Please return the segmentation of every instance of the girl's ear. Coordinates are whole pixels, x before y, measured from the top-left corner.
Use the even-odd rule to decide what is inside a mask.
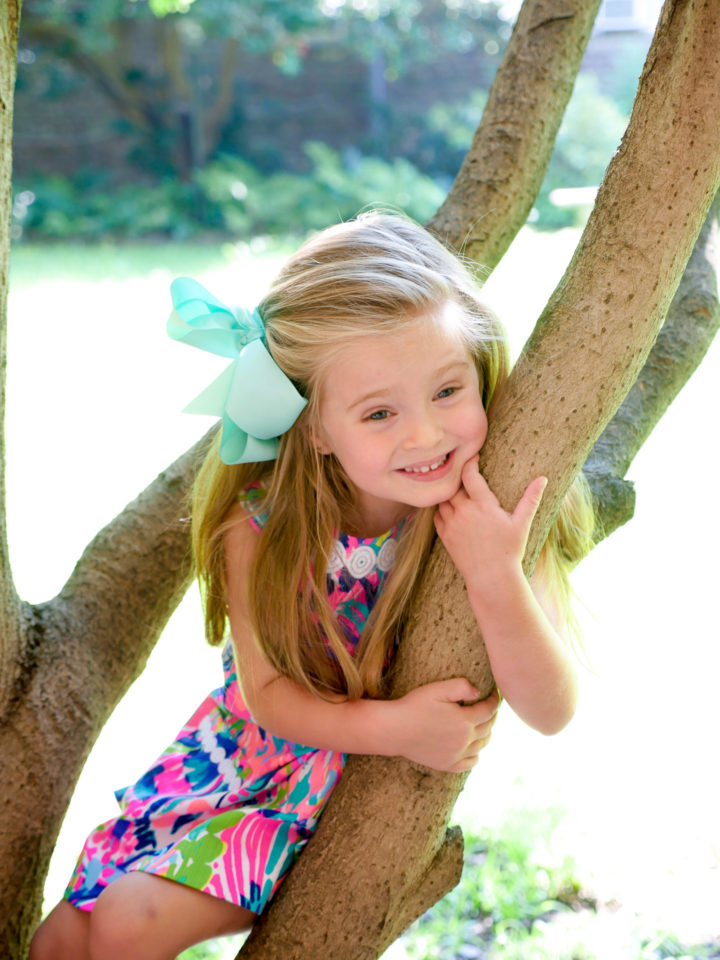
[[[308,435],[310,443],[318,453],[324,455],[332,453],[330,446],[325,438],[321,427],[315,427],[313,426],[308,428]]]
[[[310,437],[311,443],[320,454],[325,455],[329,454],[332,452],[330,447],[326,440],[317,431],[311,430]]]

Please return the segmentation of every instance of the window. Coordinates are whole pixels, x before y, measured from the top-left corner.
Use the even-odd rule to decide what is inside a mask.
[[[654,30],[661,8],[662,0],[603,0],[598,15],[595,26],[596,31],[601,32],[624,31],[636,31],[650,33]]]

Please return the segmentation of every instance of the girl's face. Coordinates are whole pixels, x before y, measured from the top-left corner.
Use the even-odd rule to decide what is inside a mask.
[[[321,454],[335,454],[355,488],[361,533],[367,536],[385,531],[414,508],[433,506],[451,498],[459,490],[462,465],[478,454],[487,434],[487,420],[481,399],[476,367],[457,331],[458,305],[448,302],[439,314],[420,318],[398,333],[362,337],[341,349],[324,379],[320,405],[320,430],[316,441]]]

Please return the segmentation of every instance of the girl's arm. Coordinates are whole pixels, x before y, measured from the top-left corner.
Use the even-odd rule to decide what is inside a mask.
[[[529,485],[512,515],[503,510],[479,471],[477,459],[473,458],[463,468],[461,488],[454,498],[439,505],[436,517],[436,529],[466,583],[469,599],[486,645],[494,677],[501,693],[521,719],[542,733],[553,734],[562,729],[574,715],[577,701],[577,679],[571,654],[545,613],[523,573],[521,566],[529,530],[546,483],[545,478],[537,478]]]
[[[237,520],[224,537],[230,623],[240,685],[245,702],[257,724],[276,736],[312,747],[353,753],[401,756],[436,769],[458,772],[472,768],[481,748],[487,743],[498,703],[497,695],[470,705],[462,705],[459,701],[476,700],[478,692],[466,679],[459,678],[428,684],[395,701],[362,699],[353,701],[337,699],[334,703],[321,699],[296,682],[278,673],[263,656],[253,636],[249,621],[246,585],[258,535],[247,521],[245,513],[238,507],[236,511]]]

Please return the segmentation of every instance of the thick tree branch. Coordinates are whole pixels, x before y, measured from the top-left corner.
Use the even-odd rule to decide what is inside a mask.
[[[450,193],[428,226],[451,245],[491,271],[497,265],[527,217],[539,191],[599,6],[600,0],[524,0],[508,46],[495,77],[481,121]],[[467,211],[473,211],[476,216],[468,228]]]
[[[207,448],[206,437],[167,469],[89,544],[60,594],[45,607],[53,619],[60,614],[83,626],[81,641],[69,634],[62,641],[62,656],[72,669],[94,674],[108,692],[103,702],[108,714],[128,685],[141,672],[146,659],[170,616],[189,585],[190,566],[188,493],[196,468]],[[108,635],[108,609],[113,611],[112,636]],[[41,676],[42,685],[54,684],[53,676]]]
[[[504,505],[513,507],[530,478],[544,471],[551,480],[530,537],[528,568],[532,565],[554,514],[576,472],[637,375],[653,343],[720,180],[720,88],[717,53],[720,43],[720,14],[700,0],[669,1],[660,20],[626,137],[603,182],[595,208],[571,265],[554,294],[497,405],[485,449],[483,471]],[[318,831],[269,908],[267,920],[251,935],[241,953],[242,959],[363,960],[377,956],[386,945],[383,924],[392,911],[398,887],[414,883],[396,865],[429,866],[429,850],[438,849],[445,831],[436,811],[450,811],[462,780],[428,773],[409,792],[407,779],[418,773],[404,761],[351,757]],[[417,684],[452,675],[467,676],[483,690],[489,681],[483,650],[461,580],[438,543],[397,658],[395,694]],[[374,816],[379,796],[384,810],[403,810],[402,820],[412,824],[411,837],[385,840]],[[359,916],[354,884],[356,873],[373,896]],[[425,841],[425,854],[418,849],[418,834]],[[375,856],[381,837],[383,857]]]

